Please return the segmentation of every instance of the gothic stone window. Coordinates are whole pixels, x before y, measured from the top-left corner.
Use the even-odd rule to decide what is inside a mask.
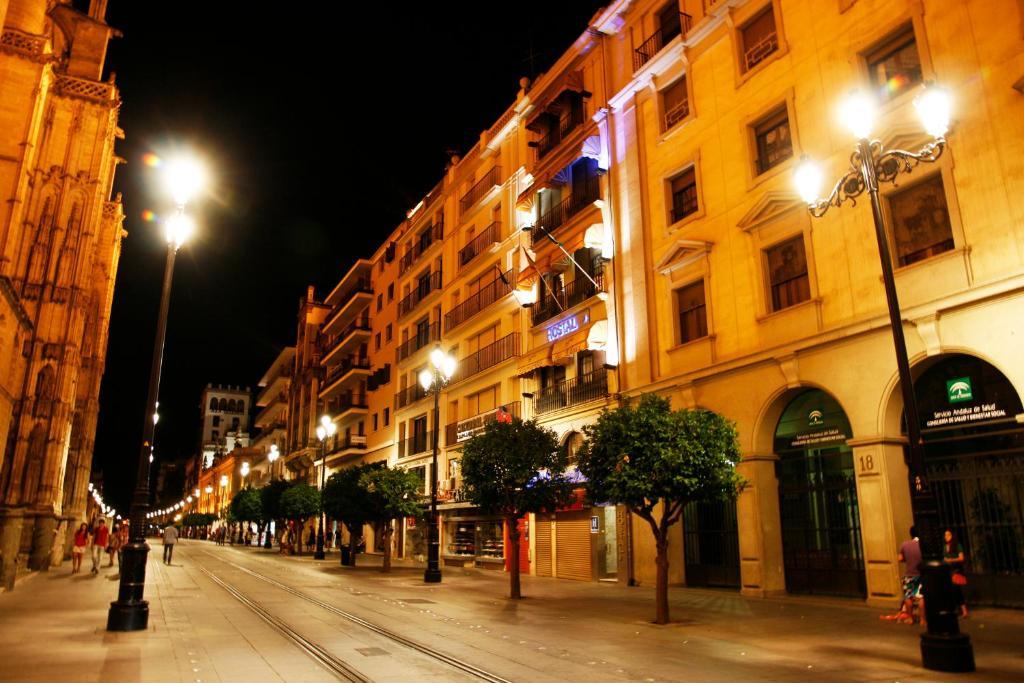
[[[893,224],[893,239],[897,266],[906,266],[954,249],[954,241],[941,174],[936,174],[929,179],[893,194],[888,198]]]
[[[771,311],[779,311],[810,299],[810,286],[803,235],[799,235],[769,248],[765,250],[770,288],[771,304]]]

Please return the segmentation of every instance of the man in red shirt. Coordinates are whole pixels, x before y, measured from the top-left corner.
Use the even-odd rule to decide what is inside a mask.
[[[94,531],[93,538],[93,542],[91,555],[92,559],[92,573],[98,573],[98,568],[101,563],[102,555],[105,551],[109,541],[109,528],[105,525],[105,520],[102,516],[98,521],[98,525]]]

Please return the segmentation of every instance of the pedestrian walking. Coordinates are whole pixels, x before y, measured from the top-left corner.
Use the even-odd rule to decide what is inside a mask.
[[[334,547],[341,549],[341,536],[340,523],[339,526],[335,529],[334,534]]]
[[[118,560],[118,565],[120,568],[120,561],[119,552],[121,543],[120,528],[121,524],[117,524],[110,535],[109,542],[106,549],[108,556],[108,563],[107,567],[112,567],[116,556]]]
[[[96,528],[93,534],[93,539],[91,552],[92,564],[92,573],[97,574],[102,563],[102,554],[106,549],[109,542],[109,529],[106,525],[104,517],[100,517]]]
[[[129,523],[126,519],[120,526],[117,533],[119,539],[118,544],[117,557],[118,567],[120,568],[122,563],[124,547],[129,543]]]
[[[905,570],[902,578],[903,598],[898,612],[894,615],[882,615],[882,619],[895,621],[906,624],[913,624],[915,620],[914,613],[915,603],[918,603],[920,611],[920,620],[924,624],[924,613],[923,600],[921,592],[921,575],[920,571],[922,558],[916,527],[911,526],[910,531],[911,538],[900,545],[898,553],[898,559],[905,564]]]
[[[74,536],[74,544],[72,550],[72,573],[79,573],[81,568],[82,560],[89,542],[89,531],[88,524],[83,522]]]
[[[962,587],[968,584],[964,568],[965,563],[964,550],[951,529],[946,529],[944,533],[944,562],[949,565],[952,573],[951,577],[954,590],[954,597],[960,610],[960,618],[968,618],[968,611]]]
[[[172,560],[173,550],[178,538],[178,531],[172,522],[163,530],[163,555],[164,563],[168,565],[172,564]]]
[[[310,526],[309,531],[307,538],[307,546],[312,548],[315,544],[315,537],[316,539],[314,528]]]

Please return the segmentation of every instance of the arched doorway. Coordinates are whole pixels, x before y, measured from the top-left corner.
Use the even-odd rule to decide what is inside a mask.
[[[925,447],[926,475],[936,499],[941,523],[955,533],[964,548],[968,578],[967,597],[973,603],[1024,608],[1024,425],[1018,424],[1015,417],[1023,412],[1020,396],[1004,375],[993,366],[975,357],[958,354],[941,358],[922,373],[915,382],[920,425]]]
[[[793,398],[782,413],[775,431],[774,452],[779,458],[776,467],[778,481],[786,589],[793,593],[866,597],[866,586],[857,494],[852,449],[845,443],[853,435],[846,414],[836,400],[824,391],[812,388]]]

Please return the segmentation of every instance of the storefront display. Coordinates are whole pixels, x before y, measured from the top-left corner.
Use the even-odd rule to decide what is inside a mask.
[[[471,557],[475,555],[476,546],[475,539],[475,523],[468,521],[460,522],[448,522],[446,525],[446,537],[448,541],[446,552],[449,555]]]
[[[504,548],[503,522],[501,520],[477,518],[461,518],[446,521],[444,525],[444,557],[446,564],[453,566],[503,566],[505,553]]]

